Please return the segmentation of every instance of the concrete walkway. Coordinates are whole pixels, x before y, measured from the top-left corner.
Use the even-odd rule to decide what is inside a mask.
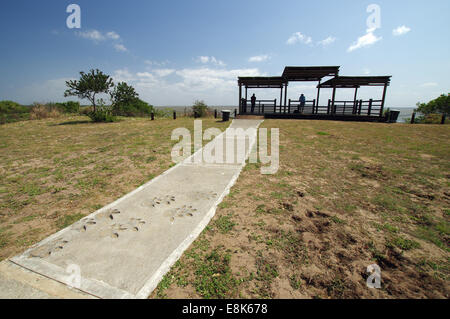
[[[0,298],[147,298],[155,288],[164,275],[202,231],[214,215],[217,206],[228,193],[243,168],[250,149],[256,142],[256,132],[245,138],[245,157],[223,164],[192,163],[192,157],[175,166],[156,178],[116,201],[42,241],[20,255],[0,264]],[[262,121],[258,120],[234,120],[228,130],[206,145],[203,149],[216,145],[225,145],[233,140],[226,133],[232,128],[257,128]],[[237,146],[236,142],[231,149],[235,154]],[[13,279],[19,277],[26,278],[20,281]],[[230,152],[229,148],[223,152]]]

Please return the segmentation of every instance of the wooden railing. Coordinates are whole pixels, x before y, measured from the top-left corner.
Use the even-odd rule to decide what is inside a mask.
[[[295,113],[304,114],[318,114],[341,115],[350,115],[373,116],[382,116],[382,100],[375,100],[371,99],[366,101],[362,100],[350,101],[332,101],[330,98],[327,105],[323,106],[317,105],[315,99],[306,101],[303,107],[298,100],[293,100],[289,99],[288,105],[282,106],[277,105],[277,100],[257,100],[253,112],[251,110],[251,101],[243,99],[242,102],[243,103],[242,107],[243,113],[250,114],[278,113],[291,114]]]
[[[277,112],[277,108],[279,112],[280,106],[277,106],[277,101],[276,99],[272,100],[256,100],[255,106],[253,112],[252,111],[251,100],[247,100],[243,99],[244,106],[243,104],[242,108],[244,112],[244,113],[251,114],[256,114],[273,113]]]
[[[327,114],[344,115],[353,115],[376,116],[382,116],[381,112],[382,110],[382,100],[375,100],[371,99],[366,101],[361,100],[351,101],[334,101],[334,105],[332,100],[328,100]]]
[[[316,100],[307,100],[303,106],[301,104],[298,100],[293,100],[289,99],[287,107],[283,107],[282,113],[292,113],[311,114],[315,114],[316,104]]]

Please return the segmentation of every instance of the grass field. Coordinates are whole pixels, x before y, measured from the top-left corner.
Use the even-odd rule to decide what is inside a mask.
[[[188,118],[151,120],[140,118],[122,118],[120,122],[107,124],[91,123],[86,116],[64,117],[56,119],[25,121],[0,125],[0,260],[10,257],[25,250],[26,248],[126,194],[171,167],[171,147],[177,141],[171,141],[171,131],[179,126],[193,130],[193,118]],[[203,120],[203,128],[214,126],[223,129],[229,124],[218,122],[212,118]]]
[[[158,298],[391,298],[448,298],[449,286],[450,142],[450,125],[417,125],[285,120],[266,120],[261,127],[280,128],[280,169],[276,175],[260,175],[260,164],[248,164],[230,193],[220,205],[212,222],[164,278],[151,297]],[[118,123],[92,124],[83,116],[5,124],[0,127],[0,259],[11,257],[37,242],[118,198],[171,167],[170,150],[175,142],[170,140],[172,129],[179,127],[193,128],[193,119],[183,117],[176,120],[123,119]],[[381,267],[382,289],[366,288],[367,266],[375,263]],[[229,124],[206,118],[203,122],[204,129],[213,126],[223,129]]]
[[[276,175],[260,175],[260,164],[248,164],[229,195],[220,205],[212,222],[164,278],[151,297],[156,298],[443,298],[449,298],[450,126],[335,122],[325,121],[266,120],[261,127],[280,128],[280,169]],[[367,266],[375,263],[381,267],[382,289],[366,288]]]

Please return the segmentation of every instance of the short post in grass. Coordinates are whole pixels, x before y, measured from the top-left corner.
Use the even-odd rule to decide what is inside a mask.
[[[411,118],[411,120],[410,124],[414,124],[415,120],[415,116],[416,114],[417,113],[413,112]]]
[[[444,114],[443,112],[441,120],[441,124],[445,124],[446,116],[445,112]]]
[[[151,120],[154,121],[154,112],[152,112],[151,115]]]
[[[173,119],[176,120],[177,116],[176,111],[174,111],[173,114]]]
[[[217,119],[217,109],[215,109],[214,112],[214,118]]]

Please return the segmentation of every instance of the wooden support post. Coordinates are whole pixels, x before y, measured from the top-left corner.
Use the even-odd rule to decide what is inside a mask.
[[[274,113],[276,113],[276,98],[274,101]]]
[[[316,99],[314,99],[313,102],[312,110],[312,114],[315,114],[316,103]]]
[[[362,105],[363,101],[362,100],[362,98],[359,102],[358,115],[361,115]]]
[[[327,113],[328,114],[330,114],[330,110],[331,100],[331,99],[328,100]]]
[[[383,111],[385,103],[385,100],[387,88],[387,83],[385,83],[383,91],[383,93],[381,105],[380,112],[379,116],[381,117],[383,115]]]
[[[333,89],[332,98],[332,113],[334,114],[336,112],[335,105],[335,98],[336,88],[334,85]]]
[[[291,111],[291,99],[289,99],[288,110],[289,115]]]
[[[445,112],[444,114],[443,112],[441,120],[441,124],[445,124],[446,116]]]
[[[177,116],[176,111],[174,111],[173,114],[173,119],[176,120]]]
[[[280,111],[281,113],[282,101],[283,89],[283,85],[280,90]]]
[[[247,101],[248,97],[248,88],[246,85],[245,90],[245,98]]]
[[[352,114],[356,114],[357,106],[357,97],[358,87],[356,87],[355,90],[354,99],[353,110]]]
[[[411,117],[411,121],[410,124],[414,124],[415,122],[415,117],[416,113],[414,112],[413,112]]]
[[[285,87],[284,102],[284,112],[286,112],[286,108],[287,96],[287,89],[288,83],[285,83]]]
[[[368,116],[372,115],[371,114],[372,107],[373,99],[370,99],[369,101],[368,112]]]
[[[319,80],[318,84],[318,88],[316,102],[317,100],[317,105],[319,105],[320,92],[320,88],[321,80]]]
[[[242,112],[242,84],[239,84],[239,105],[238,103],[240,111]]]

